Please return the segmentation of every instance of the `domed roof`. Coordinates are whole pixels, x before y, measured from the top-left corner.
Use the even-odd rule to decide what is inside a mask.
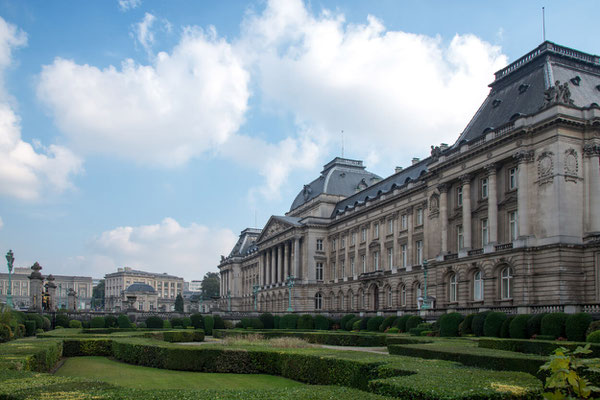
[[[136,282],[129,286],[125,291],[127,293],[143,292],[145,293],[149,292],[151,293],[155,293],[155,291],[153,287],[147,284],[143,283]]]
[[[381,180],[381,178],[377,175],[365,170],[362,161],[347,159],[337,157],[325,165],[319,177],[305,186],[296,197],[289,211],[291,211],[322,194],[340,195],[345,197],[350,196],[364,189]]]

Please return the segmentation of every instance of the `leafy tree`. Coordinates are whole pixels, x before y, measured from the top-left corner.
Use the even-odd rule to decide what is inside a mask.
[[[592,373],[600,373],[600,361],[597,359],[589,359],[581,358],[592,353],[589,343],[584,348],[579,347],[572,352],[563,347],[556,349],[554,355],[550,356],[550,360],[539,369],[550,372],[550,375],[546,378],[544,398],[550,400],[575,399],[582,399],[595,398],[596,394],[600,393],[600,388],[596,387],[583,376]]]
[[[184,300],[181,294],[178,294],[175,300],[175,311],[179,312],[183,312],[184,310]]]
[[[209,299],[215,297],[219,297],[220,279],[219,274],[215,272],[207,272],[202,280],[201,287],[204,299]]]

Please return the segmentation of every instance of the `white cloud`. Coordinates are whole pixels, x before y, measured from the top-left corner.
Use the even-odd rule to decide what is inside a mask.
[[[77,260],[70,260],[74,264],[85,264],[88,272],[98,275],[113,272],[117,266],[127,266],[142,270],[160,273],[164,272],[189,279],[201,279],[207,271],[215,271],[220,255],[228,255],[237,239],[237,235],[227,229],[217,229],[193,223],[188,226],[182,226],[175,220],[171,218],[165,218],[159,224],[138,226],[123,226],[104,232],[93,240],[91,245],[94,255],[86,257],[81,257]]]
[[[35,200],[45,191],[55,192],[59,193],[72,186],[70,179],[72,175],[81,172],[81,160],[68,149],[58,145],[51,145],[46,148],[38,141],[34,141],[35,147],[28,143],[21,140],[21,131],[19,118],[13,109],[14,100],[7,94],[3,85],[5,69],[11,65],[12,59],[11,54],[13,49],[26,44],[26,35],[0,17],[0,194],[27,200]]]
[[[136,39],[148,54],[152,55],[152,45],[154,44],[155,40],[154,34],[152,30],[152,26],[156,20],[155,16],[149,13],[145,13],[144,18],[138,23],[134,25],[134,31]]]
[[[1,217],[0,218],[0,229],[2,229],[4,225],[4,223]]]
[[[103,69],[88,65],[82,65],[58,57],[52,64],[43,67],[37,90],[39,99],[48,105],[60,128],[76,147],[86,152],[100,152],[147,164],[176,166],[215,148],[227,140],[242,124],[250,95],[248,87],[249,75],[228,42],[217,37],[213,28],[206,31],[189,27],[184,32],[180,41],[171,53],[159,52],[151,65],[140,65],[129,59],[124,61],[120,68],[110,67]]]
[[[118,3],[120,10],[124,12],[130,10],[130,9],[134,9],[140,6],[142,2],[141,0],[118,0]]]

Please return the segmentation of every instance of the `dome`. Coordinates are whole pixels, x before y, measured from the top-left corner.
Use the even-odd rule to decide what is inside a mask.
[[[155,289],[151,286],[147,284],[143,283],[133,283],[132,285],[128,286],[126,290],[124,291],[127,293],[134,293],[141,292],[148,293],[146,292],[155,293]]]

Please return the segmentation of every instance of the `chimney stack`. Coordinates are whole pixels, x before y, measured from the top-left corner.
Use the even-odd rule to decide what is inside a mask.
[[[415,157],[415,158],[412,159],[412,165],[413,165],[417,164],[420,160],[420,159]]]
[[[398,173],[402,171],[403,169],[404,168],[400,166],[396,166],[398,167],[395,167],[395,173]]]

